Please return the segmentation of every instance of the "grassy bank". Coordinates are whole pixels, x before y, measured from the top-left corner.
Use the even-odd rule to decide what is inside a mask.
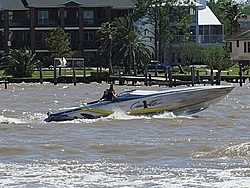
[[[61,75],[62,76],[71,76],[73,75],[73,71],[72,68],[62,68],[61,71],[57,67],[57,76]],[[235,66],[236,67],[232,67],[226,70],[221,72],[221,75],[239,75],[239,67]],[[54,78],[54,69],[51,69],[46,68],[42,69],[42,74],[43,78]],[[200,68],[195,68],[195,71],[199,71],[200,75],[209,75],[210,73],[210,72],[209,68],[205,68],[204,67]],[[86,68],[86,76],[92,75],[90,74],[93,72],[97,72],[97,68],[96,67]],[[77,69],[75,70],[76,76],[83,76],[84,74],[84,73],[83,69]],[[35,70],[35,71],[33,74],[32,78],[40,78],[40,72],[39,70]],[[190,74],[190,68],[188,67],[184,67],[185,72],[186,74]],[[179,69],[178,67],[174,67],[174,74],[179,74]],[[1,70],[0,71],[0,78],[7,77],[2,73],[5,71]],[[248,71],[244,71],[243,74],[244,75],[248,75]],[[102,72],[104,71],[108,72],[108,69],[106,69],[102,68]],[[164,73],[161,73],[157,75],[160,76],[164,76]],[[141,74],[137,76],[143,76],[143,74]],[[100,70],[98,67],[98,72],[100,72]]]

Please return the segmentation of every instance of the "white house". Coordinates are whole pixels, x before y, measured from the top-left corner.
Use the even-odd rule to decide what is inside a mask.
[[[227,48],[230,50],[232,59],[235,60],[244,65],[250,65],[250,29],[239,32],[225,39]]]
[[[188,32],[190,33],[190,39],[189,37],[190,42],[194,42],[199,44],[203,46],[206,46],[215,44],[224,45],[223,41],[224,37],[224,31],[223,33],[224,28],[223,26],[207,5],[205,0],[197,0],[193,2],[195,6],[195,8],[190,9],[190,14],[195,18],[193,23],[190,24],[190,27]],[[169,48],[165,50],[164,55],[164,63],[167,64],[173,65],[174,64],[184,63],[184,60],[179,59],[179,54],[176,53],[174,49],[169,49]],[[144,26],[144,30],[148,30],[148,31],[144,33],[146,37],[149,37],[149,43],[150,43],[154,46],[155,40],[154,42],[153,35],[153,26],[152,24],[148,24]],[[146,17],[139,21],[137,24],[138,25],[144,21],[146,21]],[[157,54],[153,54],[154,55],[155,59],[159,59]],[[154,53],[153,49],[151,53]],[[196,61],[200,61],[198,58]]]

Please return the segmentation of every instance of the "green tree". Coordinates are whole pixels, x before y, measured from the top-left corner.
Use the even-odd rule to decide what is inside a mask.
[[[181,43],[177,48],[178,54],[186,59],[186,64],[189,65],[187,66],[192,65],[193,61],[194,58],[202,56],[201,55],[203,47],[202,48],[199,44],[191,42],[184,42],[186,43]]]
[[[235,65],[235,61],[231,60],[230,58],[230,54],[228,50],[224,47],[216,45],[217,46],[209,46],[205,47],[203,51],[202,52],[202,58],[203,62],[207,64],[209,66],[214,68],[215,69],[221,70],[225,70]]]
[[[246,0],[244,3],[243,1],[239,3],[241,10],[241,12],[245,15],[249,15],[250,13],[250,0]]]
[[[113,47],[114,53],[114,58],[125,65],[125,72],[129,72],[132,68],[138,65],[148,64],[150,62],[151,56],[150,51],[149,49],[150,47],[151,46],[147,45],[146,41],[141,38],[139,29],[134,26],[135,25],[132,16],[129,16],[125,17],[121,17],[117,18],[112,22],[112,26],[114,29],[114,39],[115,39]]]
[[[52,29],[48,35],[45,40],[46,41],[46,45],[48,48],[51,54],[50,53],[49,59],[52,60],[55,58],[68,57],[73,57],[71,56],[75,53],[71,50],[69,39],[69,37],[67,33],[65,33],[63,29],[59,27]]]
[[[232,0],[219,0],[217,1],[213,0],[209,0],[207,4],[211,9],[216,16],[224,26],[225,30],[225,35],[228,36],[229,36],[238,32],[239,30],[239,28],[238,19],[245,16],[241,10],[242,10],[242,5],[238,4],[236,1]]]
[[[237,33],[239,29],[238,18],[242,17],[243,15],[241,11],[240,12],[240,8],[239,4],[232,0],[225,0],[227,1],[220,2],[219,5],[221,10],[224,14],[223,13],[224,17],[225,23],[230,23],[225,25],[228,26],[224,29],[226,29],[226,33],[227,35],[231,35]]]
[[[154,51],[155,59],[162,61],[163,59],[164,50],[168,47],[173,43],[181,42],[189,40],[189,31],[188,33],[189,24],[194,20],[190,15],[190,9],[194,7],[194,4],[187,1],[170,0],[166,2],[165,0],[159,0],[155,1],[151,0],[140,0],[137,8],[136,16],[141,15],[145,13],[144,17],[146,21],[142,23],[143,25],[147,24],[151,24],[153,27],[153,31],[147,31],[153,33],[154,45]],[[179,38],[175,37],[179,34]]]
[[[137,21],[141,18],[145,16],[147,13],[147,8],[148,10],[147,6],[148,8],[147,1],[149,0],[138,0],[136,4],[135,10],[134,11],[132,15],[134,20]]]
[[[8,53],[3,54],[3,57],[1,58],[0,65],[0,69],[4,69],[4,75],[9,76],[11,75],[12,76],[17,78],[22,77],[32,77],[33,72],[36,67],[40,67],[42,65],[40,61],[36,59],[35,60],[35,56],[29,48],[25,48],[21,49],[18,49],[12,50]]]
[[[97,33],[100,37],[101,45],[98,49],[97,52],[98,59],[103,63],[101,64],[105,66],[105,67],[109,67],[109,69],[111,74],[112,64],[112,49],[113,33],[111,25],[109,22],[105,22],[107,23],[102,23],[101,27],[98,31],[97,29]]]
[[[150,52],[149,47],[141,37],[140,39],[140,31],[135,26],[134,21],[131,15],[117,18],[112,22],[103,24],[101,28],[97,31],[103,38],[102,46],[99,49],[97,53],[99,57],[107,57],[104,59],[112,58],[113,65],[123,63],[125,67],[125,72],[128,73],[131,69],[137,65],[144,64],[148,64],[150,61]],[[109,51],[112,52],[112,56],[110,56]]]

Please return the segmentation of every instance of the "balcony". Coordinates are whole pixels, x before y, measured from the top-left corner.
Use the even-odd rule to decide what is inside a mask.
[[[21,21],[17,20],[10,20],[9,25],[11,27],[29,27],[30,25],[30,20],[26,19],[28,20],[19,20]]]
[[[100,42],[92,41],[84,41],[83,46],[86,50],[86,48],[92,49],[96,49],[100,47]]]
[[[78,18],[65,18],[65,26],[79,26],[79,23]]]
[[[59,23],[58,18],[57,20],[47,19],[38,19],[37,24],[39,26],[57,26]]]
[[[222,43],[223,41],[223,35],[199,35],[199,43]]]

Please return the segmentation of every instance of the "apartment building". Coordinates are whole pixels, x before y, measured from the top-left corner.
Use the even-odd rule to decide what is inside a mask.
[[[72,50],[76,52],[75,57],[84,57],[85,62],[94,63],[96,62],[96,52],[100,44],[96,32],[104,22],[111,21],[117,17],[126,15],[133,12],[135,5],[131,0],[119,0],[119,3],[115,0],[43,0],[0,0],[0,52],[5,52],[11,49],[16,49],[28,46],[36,53],[39,59],[44,60],[44,58],[49,52],[46,46],[45,39],[50,30],[58,26],[64,29],[69,36]]]

